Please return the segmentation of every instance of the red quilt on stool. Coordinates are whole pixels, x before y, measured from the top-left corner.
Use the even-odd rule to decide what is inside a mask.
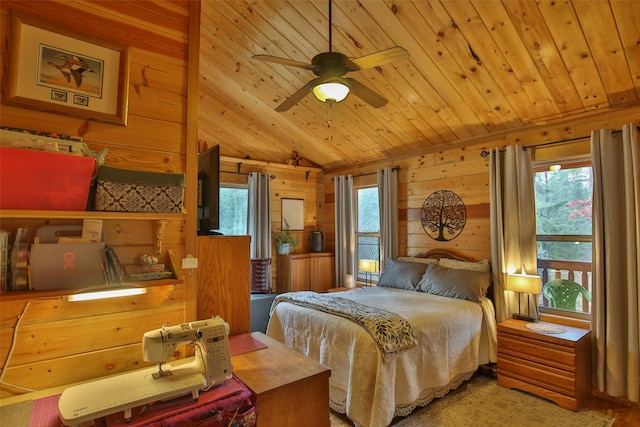
[[[121,426],[134,427],[144,426],[149,427],[246,427],[255,426],[257,411],[255,398],[251,391],[234,376],[223,384],[205,392],[200,392],[199,400],[193,400],[190,395],[166,401],[138,407],[132,409],[132,417],[129,422],[125,421],[123,411],[106,417],[106,426],[111,427]]]
[[[206,392],[200,392],[199,399],[194,401],[190,395],[149,405],[133,408],[130,422],[125,422],[122,411],[108,416],[103,420],[96,420],[94,425],[113,427],[123,426],[130,427],[163,427],[251,427],[256,425],[257,409],[256,399],[252,392],[240,380],[233,376],[229,381]],[[29,427],[59,427],[63,426],[58,414],[58,402],[60,395],[34,400]],[[239,354],[262,349],[267,347],[264,343],[254,338],[249,333],[229,337],[230,350],[231,356]]]

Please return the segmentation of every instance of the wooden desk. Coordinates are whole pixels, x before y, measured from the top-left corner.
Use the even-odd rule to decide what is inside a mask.
[[[266,348],[232,356],[232,363],[235,376],[243,382],[256,395],[258,408],[257,426],[262,427],[298,427],[302,425],[306,427],[329,427],[329,384],[330,370],[317,362],[290,349],[281,343],[259,332],[253,332],[252,336],[266,344]],[[32,400],[62,393],[67,385],[0,400],[1,406],[28,400]]]
[[[251,389],[257,397],[258,413],[257,426],[262,427],[276,426],[281,427],[298,427],[303,424],[308,427],[326,427],[330,426],[329,415],[329,384],[330,370],[322,365],[288,348],[281,343],[259,332],[253,332],[252,336],[266,344],[268,348],[232,356],[232,363],[235,376]]]

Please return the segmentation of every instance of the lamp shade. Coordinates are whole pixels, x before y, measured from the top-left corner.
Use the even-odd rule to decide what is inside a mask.
[[[378,272],[379,266],[379,262],[374,260],[370,260],[362,259],[359,262],[359,270],[365,272],[371,273],[375,273]]]
[[[508,274],[505,288],[507,290],[531,294],[540,294],[542,291],[542,286],[541,277],[536,275],[516,274]]]
[[[329,100],[336,102],[339,102],[345,99],[349,93],[350,89],[347,85],[339,81],[331,81],[323,83],[317,85],[313,88],[313,92],[317,99],[323,102],[327,102]]]

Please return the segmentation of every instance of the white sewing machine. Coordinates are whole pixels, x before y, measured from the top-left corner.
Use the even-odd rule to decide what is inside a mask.
[[[134,371],[67,388],[60,396],[58,407],[60,418],[66,426],[76,426],[81,423],[121,411],[128,421],[131,417],[131,409],[149,403],[191,394],[195,400],[199,395],[199,390],[206,390],[231,378],[232,369],[228,338],[229,326],[223,319],[216,317],[211,319],[186,323],[170,327],[164,327],[144,333],[142,344],[144,361],[153,362],[158,366]],[[172,357],[178,345],[194,343],[196,347],[196,354],[192,361],[174,367],[162,363]]]

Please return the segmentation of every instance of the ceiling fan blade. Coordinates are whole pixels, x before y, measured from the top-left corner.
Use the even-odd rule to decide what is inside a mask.
[[[298,61],[291,60],[289,59],[276,57],[268,55],[259,55],[255,55],[251,58],[267,62],[271,62],[280,64],[313,70],[314,69],[314,65]]]
[[[351,69],[350,67],[349,71],[354,71],[371,68],[395,61],[407,58],[409,57],[409,52],[400,46],[396,46],[388,49],[371,54],[358,58],[349,60],[356,68]]]
[[[311,90],[319,79],[313,79],[307,84],[301,88],[293,94],[286,100],[275,109],[276,111],[281,112],[286,111],[292,107],[304,98]]]
[[[351,78],[345,78],[349,83],[351,87],[351,92],[355,95],[375,108],[379,108],[383,106],[388,102],[387,99],[355,80]]]

